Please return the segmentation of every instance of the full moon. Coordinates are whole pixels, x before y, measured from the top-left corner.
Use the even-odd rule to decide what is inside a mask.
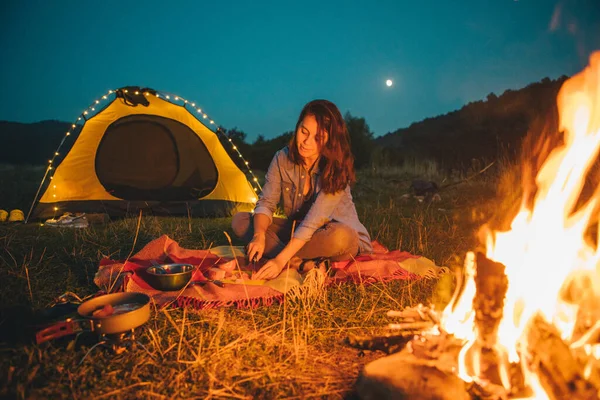
[[[387,79],[386,82],[385,82],[388,87],[391,87],[393,85],[393,81],[391,79]]]

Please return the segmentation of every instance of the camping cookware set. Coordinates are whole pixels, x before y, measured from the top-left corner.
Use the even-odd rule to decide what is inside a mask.
[[[92,331],[100,335],[122,334],[132,330],[142,325],[149,320],[150,312],[150,297],[146,294],[134,292],[124,292],[102,295],[88,300],[80,304],[77,309],[78,318],[70,318],[52,325],[36,333],[36,343],[40,343],[83,331]]]
[[[84,331],[92,331],[100,335],[123,334],[136,328],[148,321],[150,314],[150,297],[144,293],[132,292],[123,292],[103,295],[86,301],[80,304],[77,309],[77,317],[68,319],[51,325],[41,330],[36,333],[36,343],[40,343]],[[155,289],[165,291],[178,291],[187,285],[204,284],[211,282],[223,288],[222,281],[208,279],[200,281],[191,281],[194,270],[193,265],[173,263],[167,264],[159,264],[153,261],[152,266],[145,269],[145,280]]]

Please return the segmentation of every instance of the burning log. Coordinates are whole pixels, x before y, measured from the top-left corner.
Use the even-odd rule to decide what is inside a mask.
[[[508,279],[505,273],[505,267],[500,263],[494,262],[488,259],[481,253],[477,253],[477,272],[475,276],[476,292],[473,301],[473,306],[475,313],[475,326],[477,334],[477,341],[482,348],[492,349],[496,344],[498,327],[503,316],[504,300],[508,286]]]
[[[551,400],[569,399],[574,400],[592,400],[598,398],[598,390],[584,376],[583,367],[573,356],[568,346],[561,338],[558,330],[540,315],[536,314],[529,323],[527,334],[526,362],[529,369],[537,375],[541,385]]]
[[[490,383],[484,384],[477,382],[473,382],[467,385],[467,390],[470,396],[475,399],[480,400],[508,400],[508,394],[503,386],[497,385]]]
[[[505,267],[500,263],[494,262],[488,259],[481,253],[477,253],[477,271],[474,277],[476,290],[473,300],[473,309],[475,313],[475,325],[476,339],[466,351],[467,371],[468,375],[489,381],[494,384],[507,387],[507,380],[508,372],[500,369],[509,364],[506,352],[497,343],[497,337],[498,327],[503,316],[504,300],[508,286],[508,279],[505,273]],[[503,376],[505,377],[503,386]]]

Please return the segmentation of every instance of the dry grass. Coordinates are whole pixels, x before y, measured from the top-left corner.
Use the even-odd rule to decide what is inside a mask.
[[[319,295],[291,298],[282,304],[250,310],[227,309],[200,311],[173,309],[153,312],[151,319],[137,334],[138,343],[129,351],[119,354],[97,347],[80,362],[97,340],[91,333],[68,337],[38,346],[32,344],[33,322],[59,295],[69,291],[84,296],[96,292],[93,278],[101,258],[123,259],[160,235],[167,234],[185,247],[198,248],[227,244],[223,231],[229,232],[230,218],[204,219],[144,217],[139,221],[135,216],[82,230],[58,231],[32,224],[0,226],[1,335],[0,356],[0,396],[23,398],[309,398],[342,398],[351,394],[354,381],[365,363],[384,354],[378,353],[363,354],[342,344],[349,333],[360,334],[381,333],[387,323],[386,311],[422,303],[447,303],[452,285],[451,278],[440,281],[395,281],[367,286],[347,284],[329,288]],[[439,265],[454,267],[460,265],[465,252],[476,245],[476,230],[489,216],[487,210],[494,193],[493,185],[481,179],[454,186],[442,192],[442,202],[426,204],[410,199],[402,200],[400,195],[407,193],[413,171],[362,171],[353,191],[360,217],[374,239],[391,248],[398,248],[431,258]],[[427,179],[441,175],[432,170]]]

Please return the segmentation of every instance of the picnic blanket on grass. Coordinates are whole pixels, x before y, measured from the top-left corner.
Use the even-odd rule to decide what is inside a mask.
[[[141,292],[150,295],[158,306],[171,305],[179,307],[191,306],[198,309],[234,306],[239,307],[256,307],[260,305],[268,305],[282,300],[288,291],[302,289],[303,285],[307,285],[308,276],[312,276],[313,280],[319,271],[315,269],[306,274],[301,274],[292,269],[285,271],[277,278],[266,281],[252,280],[252,273],[257,271],[267,260],[252,264],[248,263],[242,247],[222,246],[206,250],[190,249],[182,248],[176,241],[164,235],[149,243],[135,255],[124,261],[102,259],[94,281],[104,292],[126,291],[131,292]],[[322,273],[321,282],[325,285],[347,282],[367,284],[393,280],[414,280],[435,278],[448,272],[448,268],[436,266],[434,262],[424,257],[397,250],[391,251],[374,241],[372,254],[361,255],[350,260],[331,263],[331,269],[327,277]],[[159,291],[149,285],[144,278],[144,272],[153,262],[184,263],[195,266],[191,281],[203,283],[190,285],[178,291]],[[211,282],[207,277],[215,267],[242,272],[234,279],[220,279],[223,283],[222,287]]]

